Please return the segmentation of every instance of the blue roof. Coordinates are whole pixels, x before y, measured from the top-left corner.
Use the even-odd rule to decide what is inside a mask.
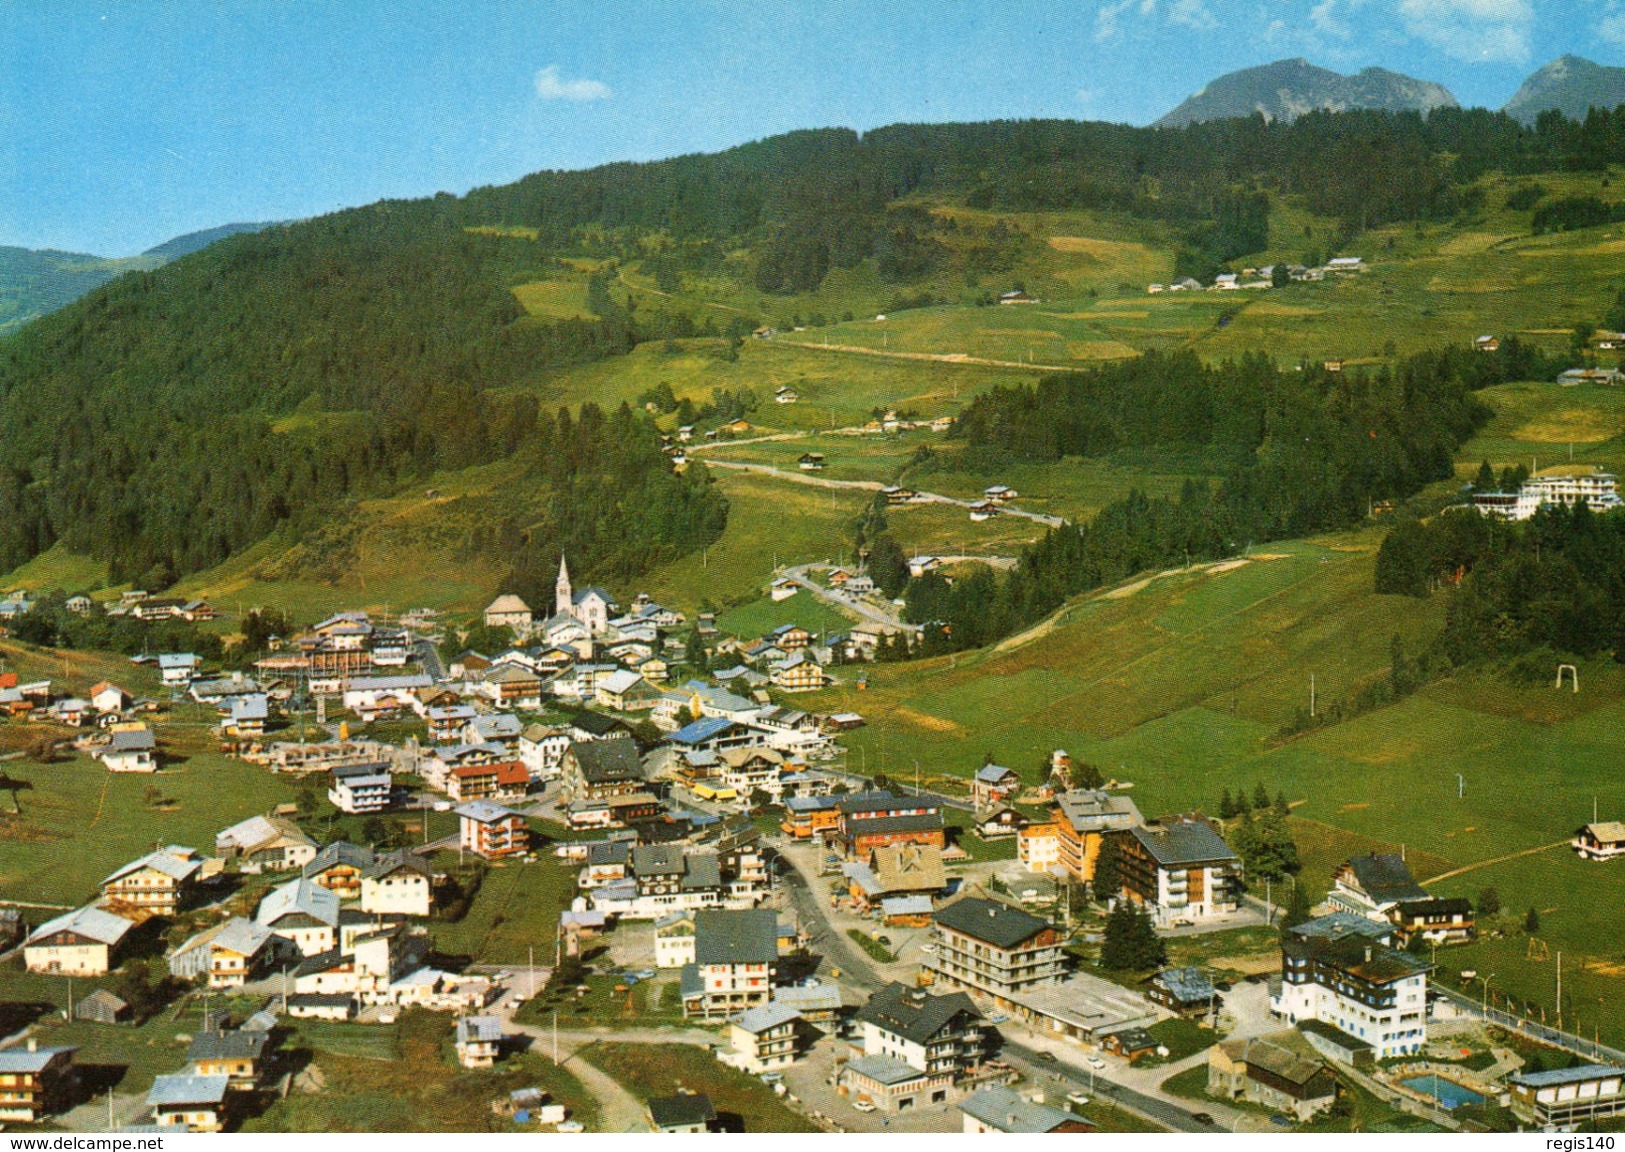
[[[670,738],[673,743],[682,744],[697,745],[713,739],[733,726],[737,722],[725,717],[707,717],[693,722],[674,733]]]

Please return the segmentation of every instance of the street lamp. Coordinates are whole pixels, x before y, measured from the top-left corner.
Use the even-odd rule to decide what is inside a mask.
[[[1479,978],[1483,985],[1483,996],[1481,1004],[1481,1016],[1487,1016],[1488,997],[1488,993],[1490,982],[1494,978],[1496,974],[1492,973],[1487,976]]]

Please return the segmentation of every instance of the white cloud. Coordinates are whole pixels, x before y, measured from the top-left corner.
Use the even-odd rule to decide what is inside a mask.
[[[535,90],[539,97],[546,100],[565,100],[579,102],[607,99],[613,94],[610,88],[602,82],[588,79],[561,79],[557,65],[550,65],[537,72],[534,80]]]
[[[1600,39],[1625,47],[1625,9],[1618,4],[1610,3],[1607,12],[1597,26],[1596,33]]]
[[[1103,4],[1096,11],[1095,41],[1104,43],[1116,39],[1121,35],[1120,18],[1126,10],[1135,4],[1137,0],[1116,0],[1116,2]]]
[[[1310,22],[1320,34],[1341,40],[1348,40],[1352,35],[1352,28],[1337,14],[1338,0],[1324,0],[1313,6],[1310,12]]]
[[[1111,0],[1100,5],[1096,11],[1095,41],[1102,42],[1117,40],[1123,33],[1123,18],[1135,15],[1149,22],[1158,16],[1160,7],[1164,23],[1199,30],[1210,30],[1218,27],[1219,23],[1208,6],[1208,0],[1170,0],[1164,5],[1161,0]]]
[[[1208,30],[1218,27],[1218,21],[1209,10],[1203,0],[1174,0],[1169,9],[1167,19],[1172,23],[1199,30]]]
[[[1530,54],[1530,36],[1534,13],[1529,0],[1399,0],[1398,12],[1405,29],[1413,36],[1459,59],[1470,61],[1526,62]]]

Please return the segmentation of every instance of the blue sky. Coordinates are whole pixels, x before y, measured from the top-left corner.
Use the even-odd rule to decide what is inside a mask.
[[[279,3],[272,0],[9,0],[0,13],[0,243],[126,256],[184,232],[233,221],[299,218],[387,197],[417,196],[509,181],[531,171],[712,150],[798,127],[1059,116],[1148,123],[1220,73],[1295,55],[1344,72],[1374,64],[1447,85],[1463,104],[1499,107],[1531,70],[1568,51],[1608,64],[1625,64],[1625,0],[1013,0],[997,3],[966,0],[592,0],[588,2],[412,0]]]

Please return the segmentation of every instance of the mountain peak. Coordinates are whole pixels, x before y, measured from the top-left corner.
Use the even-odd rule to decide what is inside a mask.
[[[1209,120],[1262,114],[1268,119],[1292,120],[1313,110],[1381,109],[1399,111],[1458,106],[1454,96],[1441,85],[1416,79],[1378,67],[1368,67],[1350,77],[1312,64],[1300,56],[1226,74],[1212,81],[1154,124],[1158,127],[1176,127]]]
[[[1625,68],[1604,66],[1577,55],[1567,54],[1543,66],[1527,78],[1502,111],[1525,123],[1533,123],[1542,112],[1555,110],[1572,119],[1582,120],[1593,106],[1611,109],[1625,103]]]

